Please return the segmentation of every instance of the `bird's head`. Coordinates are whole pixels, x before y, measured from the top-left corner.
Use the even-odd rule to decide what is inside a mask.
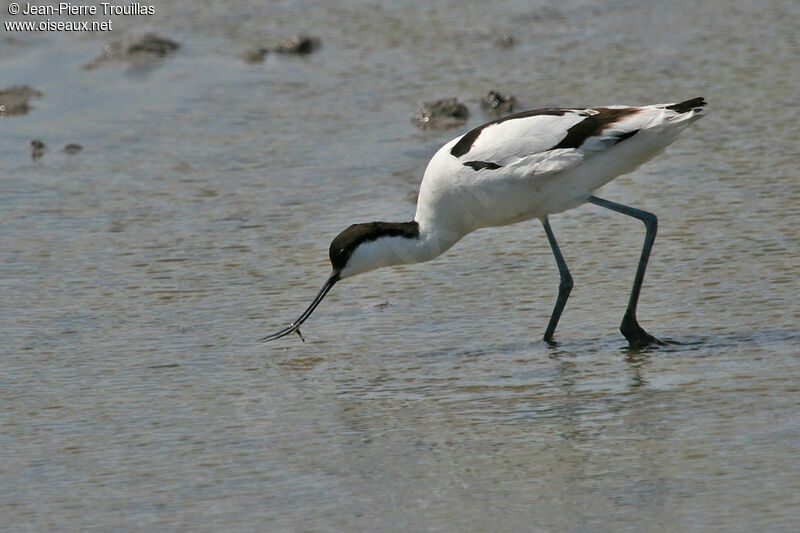
[[[405,223],[383,222],[374,222],[353,224],[336,236],[330,245],[329,254],[332,267],[332,273],[310,305],[296,321],[281,330],[260,340],[264,342],[277,339],[295,332],[299,333],[299,327],[310,315],[330,290],[339,280],[386,266],[408,263],[415,261],[408,251],[408,243],[419,238],[419,225],[414,221]]]
[[[407,251],[409,242],[418,238],[419,234],[419,225],[415,222],[400,223],[388,222],[370,222],[351,225],[334,238],[330,246],[329,254],[334,274],[338,272],[342,279],[382,267],[411,262]]]

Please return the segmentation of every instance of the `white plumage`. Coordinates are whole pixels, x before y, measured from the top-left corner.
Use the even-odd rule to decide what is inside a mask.
[[[451,228],[456,220],[462,223],[460,231],[471,231],[482,227],[501,226],[565,211],[585,202],[592,192],[620,175],[631,172],[667,147],[687,125],[704,114],[702,106],[683,113],[667,108],[671,103],[642,107],[611,106],[604,109],[632,112],[617,122],[610,122],[596,135],[589,135],[577,146],[553,149],[567,137],[569,130],[587,119],[601,114],[597,109],[563,109],[564,115],[543,114],[504,119],[498,123],[483,127],[472,146],[465,154],[457,157],[451,154],[452,149],[464,136],[454,139],[441,148],[432,158],[425,172],[421,186],[415,220],[438,226],[437,219],[445,219]],[[471,160],[496,164],[500,168],[476,170],[463,164]],[[618,138],[632,132],[637,132],[617,143]]]

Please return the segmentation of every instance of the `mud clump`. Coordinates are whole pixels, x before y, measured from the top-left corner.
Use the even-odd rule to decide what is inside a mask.
[[[31,155],[33,160],[37,160],[41,158],[44,154],[47,149],[47,147],[43,141],[39,139],[35,139],[31,141]]]
[[[244,60],[249,63],[255,63],[262,62],[267,54],[269,53],[269,49],[265,48],[256,48],[246,51],[244,55]]]
[[[469,117],[469,111],[466,106],[458,101],[457,98],[448,98],[430,102],[424,102],[416,111],[412,120],[419,128],[445,128],[454,127],[463,124]]]
[[[179,43],[153,33],[146,33],[142,35],[131,36],[118,41],[112,42],[106,45],[102,54],[89,63],[82,67],[87,70],[91,70],[112,64],[122,62],[137,66],[167,57],[180,48]]]
[[[0,91],[0,115],[6,115],[6,116],[26,114],[31,108],[28,102],[34,98],[40,98],[43,93],[26,85],[19,86],[15,85],[7,88]]]
[[[495,38],[494,41],[495,46],[506,49],[515,46],[516,42],[515,38],[511,35],[507,33],[503,33]]]
[[[309,54],[318,49],[320,45],[320,41],[318,38],[307,36],[297,36],[285,40],[273,47],[274,53],[305,55]]]
[[[517,99],[513,96],[508,94],[504,95],[498,91],[490,90],[482,97],[481,106],[486,112],[496,115],[504,115],[512,112],[517,103]]]
[[[62,151],[68,154],[75,154],[83,150],[83,146],[79,144],[74,143],[70,143],[70,144],[65,145]]]
[[[310,36],[301,35],[289,38],[271,47],[258,47],[250,50],[245,53],[245,60],[252,63],[263,61],[267,54],[271,52],[280,54],[293,55],[307,55],[312,53],[319,49],[322,41],[318,38]]]

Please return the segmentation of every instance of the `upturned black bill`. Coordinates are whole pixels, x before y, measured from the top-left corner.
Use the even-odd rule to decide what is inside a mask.
[[[266,342],[280,338],[295,332],[297,332],[303,342],[304,340],[303,336],[299,333],[299,328],[302,324],[311,314],[338,280],[340,275],[334,274],[324,284],[318,294],[306,310],[302,314],[299,318],[295,320],[292,324],[281,330],[275,333],[260,339],[261,342]]]

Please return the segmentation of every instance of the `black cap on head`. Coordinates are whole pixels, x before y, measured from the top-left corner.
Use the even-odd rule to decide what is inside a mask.
[[[388,222],[374,222],[355,224],[351,225],[334,238],[330,246],[329,255],[334,272],[342,272],[353,252],[360,244],[378,239],[385,236],[400,236],[408,238],[415,238],[419,236],[419,227],[416,221],[402,223]]]

